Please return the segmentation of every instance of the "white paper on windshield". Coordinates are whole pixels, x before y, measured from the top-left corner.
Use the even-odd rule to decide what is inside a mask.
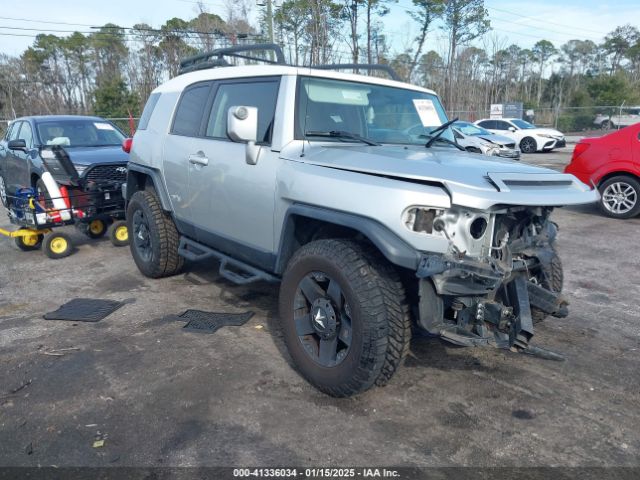
[[[94,122],[94,125],[97,129],[102,130],[114,130],[114,128],[111,124],[102,122]]]
[[[434,102],[430,99],[413,99],[414,105],[419,116],[423,126],[428,127],[439,126],[443,124],[440,119],[437,111],[435,107]]]

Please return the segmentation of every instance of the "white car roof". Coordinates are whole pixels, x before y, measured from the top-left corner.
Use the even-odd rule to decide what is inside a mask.
[[[199,81],[240,78],[252,78],[264,76],[302,75],[372,84],[407,89],[437,95],[434,91],[406,83],[388,79],[326,70],[314,69],[310,67],[299,67],[280,65],[252,65],[250,66],[235,66],[204,69],[180,75],[157,87],[152,93],[160,93],[179,92],[188,86]]]

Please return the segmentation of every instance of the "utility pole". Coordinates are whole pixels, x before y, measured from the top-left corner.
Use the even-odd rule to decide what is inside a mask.
[[[273,16],[273,9],[272,0],[266,0],[266,10],[267,22],[269,41],[270,43],[274,43],[274,39]]]
[[[267,34],[269,43],[274,43],[274,30],[273,7],[273,0],[265,0],[265,3],[257,3],[257,6],[266,7],[266,13],[265,17],[267,30]],[[269,56],[271,61],[275,61],[274,53],[270,51]]]

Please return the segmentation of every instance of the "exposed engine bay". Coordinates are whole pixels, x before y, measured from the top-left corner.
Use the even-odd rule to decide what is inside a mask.
[[[566,300],[560,294],[562,287],[562,266],[553,246],[558,228],[550,219],[551,207],[505,207],[486,212],[463,209],[433,210],[416,208],[407,218],[406,226],[417,232],[445,236],[451,245],[447,254],[424,254],[417,271],[419,282],[419,325],[428,332],[459,345],[492,345],[500,348],[526,350],[533,335],[533,322],[547,316],[566,317],[568,313]]]

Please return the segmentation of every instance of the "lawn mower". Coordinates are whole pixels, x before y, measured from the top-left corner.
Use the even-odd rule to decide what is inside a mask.
[[[111,180],[91,180],[80,177],[64,148],[56,145],[41,148],[41,157],[46,170],[35,188],[20,188],[13,195],[7,192],[7,210],[11,223],[20,227],[13,231],[0,228],[0,234],[15,239],[16,246],[24,251],[42,249],[49,258],[58,259],[70,255],[73,251],[73,246],[70,236],[58,227],[73,225],[89,237],[94,239],[103,237],[107,232],[113,246],[123,246],[128,244],[128,234],[125,220],[124,200],[122,194],[122,182]]]

